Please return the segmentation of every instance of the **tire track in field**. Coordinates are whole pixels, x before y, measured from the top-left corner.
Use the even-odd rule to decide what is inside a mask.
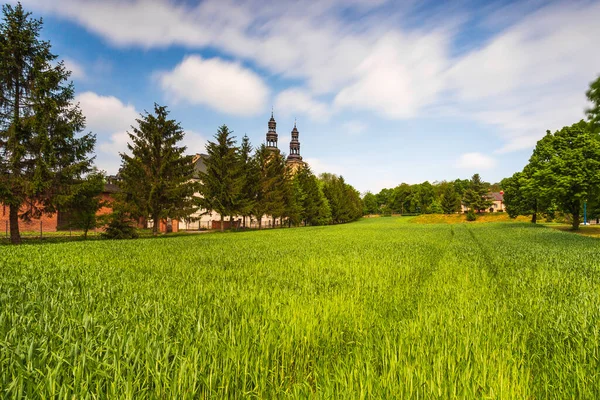
[[[483,266],[490,276],[496,281],[498,277],[498,265],[493,259],[489,251],[475,234],[472,229],[467,226],[465,226],[469,234],[473,240],[483,257],[485,262],[484,261]]]

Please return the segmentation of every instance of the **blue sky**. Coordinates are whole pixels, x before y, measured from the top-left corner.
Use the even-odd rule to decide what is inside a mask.
[[[287,152],[295,117],[300,134],[301,153],[315,171],[341,174],[360,191],[376,191],[399,184],[466,178],[477,172],[493,183],[523,168],[535,144],[548,129],[555,130],[584,118],[586,86],[600,73],[600,53],[596,49],[600,32],[600,1],[434,1],[338,0],[308,1],[228,0],[186,1],[164,0],[22,0],[23,7],[44,18],[43,36],[52,42],[54,50],[72,71],[78,100],[87,118],[87,129],[97,134],[97,165],[111,174],[119,169],[119,151],[125,151],[128,129],[143,110],[152,110],[154,102],[168,106],[187,133],[185,143],[191,153],[201,152],[220,124],[227,124],[239,138],[247,133],[254,145],[264,142],[270,113],[273,106],[281,150]]]

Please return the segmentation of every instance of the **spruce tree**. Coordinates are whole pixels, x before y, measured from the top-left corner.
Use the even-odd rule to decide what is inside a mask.
[[[441,207],[445,215],[446,214],[451,214],[456,212],[460,210],[460,202],[457,194],[452,183],[447,183],[446,187],[441,197]]]
[[[275,218],[282,216],[285,210],[285,202],[284,197],[285,193],[283,187],[285,176],[285,161],[280,153],[269,149],[263,144],[255,150],[254,161],[257,169],[256,200],[253,209],[253,214],[257,219],[259,223],[259,228],[262,228],[262,216],[269,215]]]
[[[95,138],[92,134],[78,135],[85,127],[85,120],[78,106],[73,104],[74,94],[73,84],[68,81],[71,72],[66,70],[63,61],[56,62],[58,57],[52,53],[50,42],[39,39],[43,21],[31,18],[31,14],[25,11],[20,4],[3,6],[3,18],[0,24],[0,202],[9,206],[10,235],[12,243],[21,243],[18,223],[19,219],[27,220],[56,212],[61,207],[59,195],[68,192],[70,187],[90,171],[92,162],[90,156],[95,144]]]
[[[137,127],[132,126],[132,133],[128,133],[130,140],[127,147],[132,155],[121,153],[122,163],[120,174],[121,180],[119,184],[121,191],[121,197],[132,206],[131,210],[133,214],[142,217],[150,216],[153,221],[153,234],[157,235],[160,221],[167,218],[176,219],[187,217],[197,209],[197,201],[194,196],[198,185],[193,181],[194,169],[191,156],[184,155],[187,147],[177,145],[183,140],[185,133],[178,122],[168,118],[169,112],[166,107],[155,104],[153,114],[146,112],[137,119]]]
[[[200,192],[203,197],[202,204],[205,209],[215,211],[220,214],[221,222],[221,231],[224,231],[224,216],[230,216],[238,211],[239,197],[242,190],[244,181],[240,164],[239,150],[236,146],[235,138],[232,133],[226,125],[222,125],[214,136],[215,142],[209,141],[206,146],[206,150],[209,157],[206,161],[206,172],[200,172],[199,176],[201,183]]]
[[[463,197],[463,201],[467,207],[476,212],[480,212],[490,207],[493,203],[488,197],[488,192],[485,183],[481,179],[480,175],[476,173],[472,177],[469,183],[469,187],[464,193]]]
[[[258,180],[258,172],[252,154],[253,149],[250,143],[248,136],[244,135],[241,144],[239,154],[239,160],[241,172],[242,186],[237,203],[238,212],[243,218],[243,226],[246,227],[246,218],[252,215],[252,211],[256,200],[256,188]]]

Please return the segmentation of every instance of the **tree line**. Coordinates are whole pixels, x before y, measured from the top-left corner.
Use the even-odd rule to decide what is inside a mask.
[[[118,184],[120,190],[112,203],[113,211],[108,221],[97,217],[97,211],[108,204],[100,197],[106,182],[104,174],[95,168],[93,152],[96,142],[95,134],[85,133],[85,119],[78,104],[74,104],[74,84],[69,80],[71,73],[52,51],[50,42],[39,39],[43,20],[34,18],[19,3],[3,5],[0,26],[0,202],[8,208],[11,243],[20,243],[19,219],[26,221],[61,212],[68,213],[73,224],[85,232],[94,227],[108,223],[107,234],[113,237],[135,237],[134,222],[151,217],[156,233],[159,220],[186,218],[200,208],[217,211],[223,216],[255,216],[270,215],[290,225],[313,225],[347,222],[360,217],[362,208],[360,196],[342,177],[326,174],[317,179],[307,167],[293,175],[286,169],[283,154],[269,151],[263,145],[253,150],[246,136],[238,148],[227,126],[220,127],[214,141],[208,144],[207,172],[195,179],[192,158],[180,144],[185,134],[180,124],[168,117],[167,107],[155,105],[153,113],[146,112],[139,117],[129,134],[128,153],[122,153]]]
[[[427,181],[420,184],[412,184],[403,183],[393,188],[385,188],[376,194],[368,192],[363,196],[364,214],[422,214],[451,214],[461,211],[461,204],[464,204],[467,209],[475,213],[479,213],[488,209],[493,204],[488,193],[501,190],[499,184],[493,184],[483,181],[479,174],[475,174],[469,179],[457,179],[453,181],[444,181],[431,183]]]
[[[520,215],[531,216],[531,220],[534,224],[540,215],[552,220],[558,212],[569,216],[573,229],[579,229],[584,206],[590,218],[600,218],[600,75],[590,86],[586,94],[591,105],[586,111],[586,119],[565,127],[554,132],[547,131],[545,136],[538,141],[528,163],[523,169],[500,182],[505,192],[504,199],[507,211],[512,218]]]
[[[257,219],[260,228],[263,216],[269,216],[280,221],[280,226],[318,225],[349,222],[362,217],[362,203],[359,192],[345,182],[343,177],[326,173],[317,178],[306,164],[293,169],[286,165],[285,155],[276,149],[269,148],[263,144],[254,149],[246,134],[238,146],[232,131],[224,124],[218,130],[214,137],[214,141],[209,141],[206,147],[208,157],[205,162],[207,171],[199,173],[200,207],[207,211],[216,211],[221,217],[221,229],[224,229],[224,219],[227,215],[231,221],[234,216],[241,216],[245,227],[247,218]]]

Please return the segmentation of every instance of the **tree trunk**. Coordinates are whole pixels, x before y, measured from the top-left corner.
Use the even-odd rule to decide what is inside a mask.
[[[577,230],[579,229],[580,221],[580,217],[579,213],[580,209],[580,205],[578,201],[577,206],[573,206],[572,213],[573,220],[572,221],[572,228],[573,230]]]
[[[158,218],[158,215],[154,214],[153,216],[152,214],[153,224],[153,236],[157,236],[160,222]]]
[[[532,215],[531,223],[536,224],[537,220],[537,214],[535,211]]]
[[[246,218],[248,217],[244,216],[243,217],[243,227],[245,230],[246,226]]]
[[[18,220],[18,215],[19,207],[17,206],[9,205],[9,216],[10,232],[11,244],[21,244],[21,236],[19,231]]]
[[[224,232],[224,217],[222,213],[220,215],[221,219],[220,220],[220,226],[221,232]]]

